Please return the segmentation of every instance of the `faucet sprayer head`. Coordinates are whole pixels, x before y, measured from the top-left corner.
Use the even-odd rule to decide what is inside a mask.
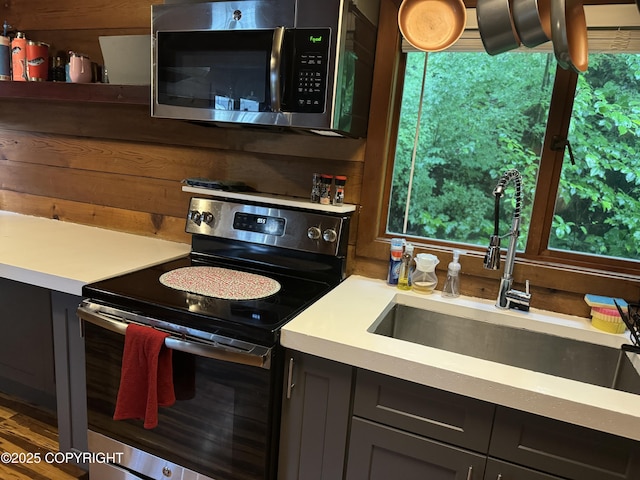
[[[496,270],[500,269],[500,237],[497,235],[492,235],[490,238],[490,244],[487,250],[485,255],[483,264],[485,269]]]

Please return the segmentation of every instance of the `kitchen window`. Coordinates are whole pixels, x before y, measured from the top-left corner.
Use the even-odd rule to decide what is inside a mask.
[[[456,48],[432,54],[407,49],[400,97],[392,172],[388,179],[389,200],[384,233],[442,245],[486,246],[493,229],[493,188],[503,172],[515,167],[522,173],[525,199],[519,249],[524,257],[585,265],[616,265],[630,269],[640,258],[640,163],[640,53],[640,37],[633,31],[600,30],[590,33],[589,71],[579,75],[558,69],[550,43],[535,49],[523,49],[494,56],[486,55],[477,34],[466,32]],[[508,186],[501,210],[501,235],[506,234],[511,223],[513,204]]]
[[[493,231],[493,205],[491,193],[503,171],[513,168],[520,170],[525,188],[524,220],[531,217],[532,202],[556,67],[552,53],[509,53],[493,57],[481,52],[441,52],[428,55],[422,52],[408,52],[400,119],[395,151],[393,177],[387,224],[388,233],[479,245],[484,245]],[[528,227],[525,221],[522,227],[521,246],[524,250]],[[503,209],[504,225],[510,225],[507,209]]]
[[[492,189],[502,172],[497,168],[498,159],[505,169],[516,168],[522,172],[525,198],[520,248],[524,251],[531,216],[556,69],[554,53],[507,53],[495,58],[482,53],[443,52],[427,55],[421,52],[409,52],[407,61],[387,226],[388,233],[480,245],[485,244],[493,229]],[[636,74],[640,67],[640,54],[592,54],[589,72],[579,76],[568,138],[575,160],[567,158],[563,167],[549,235],[549,247],[556,250],[603,256],[640,260],[640,175],[640,157],[640,81]],[[509,208],[502,211],[504,225],[510,225]],[[566,144],[563,137],[556,140],[556,148],[563,148]]]
[[[601,63],[613,60],[621,68],[607,73],[630,91],[609,88],[612,81],[591,82],[589,71],[579,75],[555,66],[551,41],[539,47],[490,56],[485,53],[477,31],[468,30],[447,53],[428,54],[426,76],[433,75],[444,93],[436,97],[427,85],[423,98],[437,103],[423,107],[420,130],[416,121],[425,55],[401,50],[397,22],[397,2],[386,0],[381,2],[381,22],[376,57],[376,69],[365,160],[356,249],[357,271],[366,274],[379,267],[368,259],[388,260],[390,238],[403,237],[417,244],[417,250],[437,254],[446,268],[453,247],[467,251],[462,260],[469,294],[491,298],[501,272],[490,272],[481,266],[489,239],[486,228],[493,208],[493,189],[501,173],[516,166],[524,176],[526,199],[521,238],[514,275],[516,283],[532,282],[538,307],[556,308],[569,314],[579,295],[589,291],[637,299],[638,259],[635,219],[640,217],[634,210],[638,197],[638,145],[635,141],[638,122],[640,39],[637,30],[627,24],[640,22],[636,5],[587,5],[587,23],[599,27],[589,31],[590,69],[595,73],[611,67]],[[414,170],[422,171],[412,186],[409,199],[423,201],[422,211],[410,210],[404,229],[409,173],[414,156]],[[416,77],[418,86],[413,102],[413,124],[403,101],[408,75]],[[511,184],[501,204],[501,235],[508,232],[512,211]],[[458,117],[465,125],[444,133],[445,121],[429,108],[439,108],[448,117]],[[490,116],[487,136],[472,135],[480,127],[475,123],[485,111]],[[534,88],[519,96],[503,90],[520,84],[523,76]],[[608,176],[592,164],[595,155],[609,159],[607,169],[615,174]],[[495,72],[464,70],[473,58],[477,69],[496,63]],[[465,115],[459,115],[446,105],[451,100],[460,100]],[[467,77],[440,78],[449,74],[450,61]],[[393,173],[403,167],[395,164],[397,150],[403,149],[404,171]],[[446,136],[455,143],[421,143]],[[593,102],[589,115],[578,118],[575,113],[590,111],[584,102]],[[603,28],[614,23],[622,18],[622,29]],[[576,165],[572,163],[565,142],[569,140]],[[510,98],[518,102],[519,111],[506,104]],[[420,134],[414,155],[412,135]],[[466,85],[483,79],[470,93]],[[600,181],[598,188],[578,183]],[[517,73],[507,62],[520,63]],[[610,142],[604,146],[601,142],[603,134]],[[476,13],[469,9],[468,18],[474,18]],[[484,160],[484,172],[477,167]],[[526,102],[534,94],[536,101]]]

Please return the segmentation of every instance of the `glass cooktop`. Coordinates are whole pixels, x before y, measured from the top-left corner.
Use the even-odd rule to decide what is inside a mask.
[[[267,345],[275,344],[279,337],[279,329],[301,311],[330,290],[332,285],[295,276],[234,266],[212,260],[205,263],[190,256],[169,262],[87,285],[83,289],[83,297],[135,313],[208,332]],[[158,278],[166,272],[189,266],[212,266],[237,270],[263,275],[280,283],[281,289],[274,294],[263,298],[251,300],[227,300],[174,289],[163,285]]]

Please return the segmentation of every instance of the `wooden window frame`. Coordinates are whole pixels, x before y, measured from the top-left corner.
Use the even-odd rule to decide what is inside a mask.
[[[551,189],[546,191],[538,187],[531,216],[526,251],[517,255],[514,276],[515,284],[521,286],[530,279],[533,296],[532,305],[537,308],[584,316],[588,315],[589,309],[583,301],[584,293],[595,293],[635,300],[640,299],[640,270],[637,263],[614,259],[590,257],[585,255],[547,249],[558,186],[565,152],[551,150],[552,137],[566,138],[569,126],[577,77],[575,73],[559,69],[556,75],[549,123],[541,157],[538,185],[552,185]],[[355,252],[355,273],[384,278],[389,254],[389,240],[391,236],[386,233],[387,216],[402,90],[403,75],[406,58],[400,51],[401,39],[396,20],[400,0],[382,0],[369,126],[365,155],[364,173]],[[483,298],[496,298],[501,271],[487,271],[482,264],[486,247],[464,245],[462,293]],[[452,243],[407,236],[417,247],[417,252],[434,253],[444,260],[450,257],[452,249],[460,246]],[[446,269],[447,261],[441,261],[440,267]]]

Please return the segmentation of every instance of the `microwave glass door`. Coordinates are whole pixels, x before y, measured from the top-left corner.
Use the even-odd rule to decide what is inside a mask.
[[[269,84],[269,69],[274,30],[267,30],[165,32],[157,32],[157,103],[173,106],[232,111],[259,112],[268,112],[272,111]]]

